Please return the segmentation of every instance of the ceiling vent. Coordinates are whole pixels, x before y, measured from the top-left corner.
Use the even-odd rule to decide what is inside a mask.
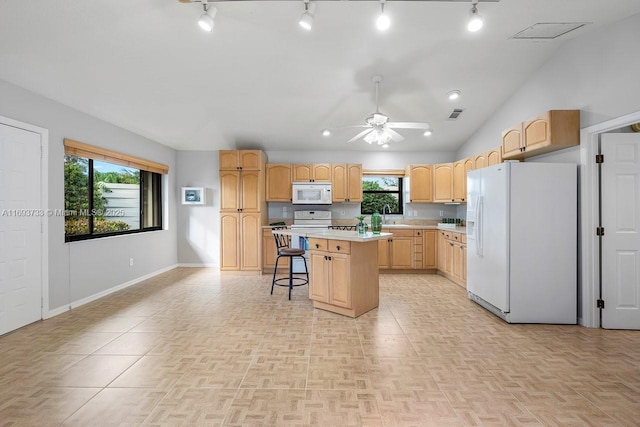
[[[457,120],[460,115],[463,111],[463,109],[454,109],[451,113],[448,118],[448,120]]]
[[[510,38],[514,39],[535,40],[551,40],[561,36],[589,24],[585,22],[579,22],[575,23],[537,23],[519,32]]]

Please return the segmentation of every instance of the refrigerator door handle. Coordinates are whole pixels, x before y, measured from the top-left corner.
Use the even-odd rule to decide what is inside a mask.
[[[482,229],[483,221],[483,197],[479,195],[478,199],[476,211],[476,222],[475,226],[476,240],[476,252],[478,256],[483,257],[483,233]]]

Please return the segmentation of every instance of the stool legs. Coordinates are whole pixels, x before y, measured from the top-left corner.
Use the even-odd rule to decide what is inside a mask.
[[[283,277],[279,279],[276,279],[277,269],[280,256],[277,257],[275,263],[271,289],[270,294],[273,295],[273,291],[275,285],[288,287],[288,299],[291,300],[291,293],[294,286],[299,286],[304,285],[309,283],[309,272],[308,267],[305,256],[291,256],[283,255],[289,257],[289,266],[288,277]],[[294,285],[293,268],[293,257],[298,257],[302,258],[304,264],[305,270],[306,280],[301,278],[295,278],[295,280],[300,280],[304,282],[295,284]],[[283,281],[288,279],[288,283],[282,283],[279,281]]]
[[[270,294],[272,295],[276,281],[276,275],[278,264],[278,262],[280,258],[280,256],[277,256],[275,264],[273,276],[271,290]]]

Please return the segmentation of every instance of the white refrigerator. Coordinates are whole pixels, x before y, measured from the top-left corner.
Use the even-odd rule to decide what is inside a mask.
[[[509,323],[533,323],[576,324],[577,317],[577,164],[505,162],[501,164],[470,171],[467,180],[467,287],[469,298]]]

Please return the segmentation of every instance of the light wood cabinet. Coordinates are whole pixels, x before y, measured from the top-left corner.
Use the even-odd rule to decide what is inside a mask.
[[[331,164],[293,164],[292,169],[292,182],[331,182]]]
[[[309,291],[309,298],[313,300],[314,307],[336,312],[347,316],[356,317],[378,306],[379,296],[378,271],[375,267],[377,245],[376,241],[362,242],[349,242],[345,241],[309,238],[311,269]]]
[[[332,170],[331,174],[332,178],[332,202],[362,202],[362,164],[332,164]]]
[[[266,165],[266,201],[271,202],[291,202],[292,194],[292,177],[291,164],[281,164],[271,163]]]
[[[263,229],[262,250],[262,266],[263,272],[273,273],[277,256],[277,251],[274,236],[271,229]],[[288,270],[289,261],[289,257],[282,257],[278,264],[279,269],[284,270]]]
[[[433,192],[432,190],[433,186],[432,165],[418,165],[412,164],[407,167],[406,174],[409,178],[409,202],[414,203],[422,203],[433,202]]]
[[[441,203],[444,202],[450,202],[454,201],[453,192],[453,163],[445,163],[443,164],[437,164],[433,165],[434,182],[433,189],[434,187],[433,201]]]
[[[501,147],[497,147],[496,149],[490,150],[486,153],[487,165],[488,166],[499,164],[502,162]]]
[[[466,235],[463,233],[445,230],[438,230],[438,261],[437,266],[439,273],[450,279],[461,286],[466,287]]]
[[[262,179],[263,173],[260,171],[220,171],[220,210],[223,212],[259,212],[262,208]]]
[[[424,230],[413,230],[413,257],[414,255],[413,264],[413,268],[416,269],[420,269],[420,270],[424,268],[424,236],[423,238]]]
[[[437,269],[437,230],[423,230],[423,269]]]
[[[521,125],[521,133],[518,146],[516,148],[517,136],[516,132],[517,126],[503,132],[502,141],[502,158],[506,160],[521,160],[533,156],[573,146],[579,145],[580,139],[580,110],[551,110],[530,120],[524,121]]]
[[[466,198],[466,175],[464,159],[453,163],[453,201],[458,202],[465,202]]]
[[[219,170],[262,170],[264,163],[264,153],[259,150],[219,150]]]
[[[220,190],[220,221],[221,226],[220,239],[220,271],[243,271],[259,274],[262,270],[262,263],[263,253],[262,249],[263,239],[262,226],[266,221],[267,210],[264,195],[264,179],[266,158],[262,152],[254,150],[222,150],[219,154],[219,163],[221,167],[219,174]]]
[[[261,221],[261,213],[239,213],[223,212],[221,215],[221,248],[220,267],[221,271],[238,270],[248,270],[257,271],[262,269]]]
[[[386,229],[383,226],[383,231],[393,233],[393,236],[386,239],[378,240],[378,265],[380,269],[413,269],[415,256],[413,230],[408,230]]]
[[[488,165],[487,162],[486,153],[481,153],[474,156],[474,169],[478,169],[486,167]]]

